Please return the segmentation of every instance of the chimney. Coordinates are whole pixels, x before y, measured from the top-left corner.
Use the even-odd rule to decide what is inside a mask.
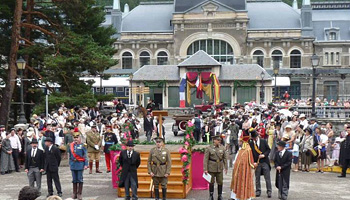
[[[294,8],[292,9],[298,10],[298,5],[297,0],[294,0],[293,3],[292,7]]]
[[[121,6],[120,8],[120,0],[113,0],[113,10],[120,10]]]
[[[116,29],[117,33],[113,37],[119,38],[121,31],[122,17],[122,13],[120,7],[120,0],[114,0],[113,3],[113,10],[111,11],[112,23],[113,27]]]
[[[312,37],[314,36],[313,31],[312,14],[312,9],[310,0],[303,0],[303,3],[301,9],[301,18],[302,32],[302,36],[307,36]]]
[[[130,10],[129,7],[130,6],[126,3],[124,6],[124,14],[128,14]]]

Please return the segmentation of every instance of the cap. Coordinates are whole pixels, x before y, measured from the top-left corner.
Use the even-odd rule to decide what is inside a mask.
[[[53,143],[53,141],[51,137],[46,137],[45,142],[49,142]]]
[[[132,140],[131,140],[127,142],[126,146],[130,146],[131,147],[135,146]]]
[[[38,144],[38,143],[37,139],[31,139],[33,140],[29,143],[32,144]]]
[[[306,118],[305,114],[300,114],[299,118]]]
[[[316,118],[310,118],[310,121],[316,121]]]
[[[276,144],[279,146],[284,147],[286,146],[286,142],[282,141],[280,141]]]
[[[211,137],[213,138],[211,139],[216,140],[221,140],[221,139],[220,135],[216,135]]]
[[[76,127],[74,129],[74,133],[80,133],[79,129]]]
[[[74,132],[73,134],[73,138],[78,138],[80,136],[80,132]]]
[[[164,142],[164,138],[160,137],[157,137],[153,140],[158,141],[160,140]]]
[[[292,129],[292,127],[289,123],[288,125],[286,125],[285,129],[289,128]]]

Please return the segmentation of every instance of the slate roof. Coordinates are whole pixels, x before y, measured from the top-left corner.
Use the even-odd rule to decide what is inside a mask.
[[[172,32],[173,28],[170,22],[172,18],[172,15],[174,11],[174,6],[172,2],[155,2],[153,3],[142,3],[136,7],[123,17],[122,23],[122,27],[121,32]]]
[[[174,81],[178,81],[180,80],[179,73],[179,68],[175,65],[145,65],[139,69],[135,72],[133,77],[133,81],[156,81],[163,80]]]
[[[200,50],[198,51],[182,62],[178,65],[179,67],[188,66],[221,66],[221,63],[220,63],[210,56],[205,52],[202,50]]]
[[[201,4],[205,2],[210,2],[208,1],[216,2],[220,4],[226,5],[226,6],[235,10],[245,10],[246,8],[246,4],[245,0],[175,0],[174,4],[175,10],[175,12],[179,13],[183,13],[190,9],[195,7],[199,4]]]
[[[220,76],[218,77],[219,81],[222,80],[240,80],[244,81],[251,80],[261,80],[261,72],[264,72],[265,75],[264,80],[272,80],[272,78],[266,70],[260,66],[256,64],[237,64],[233,65],[222,65],[220,73]]]
[[[248,29],[252,30],[273,29],[301,29],[300,14],[290,6],[282,2],[247,2],[248,17],[250,18],[248,26]]]
[[[339,28],[340,38],[338,39],[343,40],[350,40],[350,9],[347,10],[343,9],[345,10],[313,10],[313,24],[314,34],[316,38],[317,41],[324,41],[325,39],[325,29],[332,28]]]
[[[303,68],[295,69],[287,68],[283,68],[279,70],[279,75],[287,76],[296,75],[303,75],[312,74],[312,68],[310,67],[308,68]],[[339,74],[337,75],[344,74],[350,74],[350,69],[348,68],[335,68],[329,69],[321,68],[317,68],[316,71],[316,73],[323,74]],[[271,75],[273,75],[273,69],[266,69],[267,72]]]

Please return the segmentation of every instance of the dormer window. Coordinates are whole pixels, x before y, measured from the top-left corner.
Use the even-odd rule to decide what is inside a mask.
[[[326,40],[330,41],[339,40],[339,28],[330,28],[325,30],[325,34]]]

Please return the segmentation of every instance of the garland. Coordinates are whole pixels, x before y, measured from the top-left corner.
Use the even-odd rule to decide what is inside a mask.
[[[241,81],[235,80],[234,83],[234,88],[233,93],[234,95],[238,87],[250,87],[248,88],[254,87],[256,86],[256,82],[255,80],[249,81]]]
[[[190,170],[191,156],[192,147],[195,143],[194,136],[193,138],[194,125],[190,120],[187,124],[186,130],[184,138],[184,145],[179,150],[180,155],[181,153],[181,160],[183,163],[183,165],[181,171],[183,176],[182,179],[183,182],[186,186],[188,183],[189,178],[190,174]]]
[[[193,149],[192,152],[193,153],[194,152],[198,152],[204,154],[205,152],[205,148],[195,148],[197,149]]]
[[[166,82],[166,80],[161,80],[159,81],[152,82],[144,81],[144,83],[145,87],[156,88],[161,88],[166,85],[167,80]]]

